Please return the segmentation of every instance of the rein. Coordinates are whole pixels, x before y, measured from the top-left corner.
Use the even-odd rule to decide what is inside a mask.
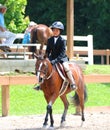
[[[53,74],[53,68],[52,71],[48,77],[46,78],[47,80],[51,78]]]
[[[45,74],[45,78],[43,79],[47,80],[51,78],[53,74],[53,68],[49,76],[47,78],[47,72],[41,71],[43,70],[36,70],[37,72],[41,72]]]

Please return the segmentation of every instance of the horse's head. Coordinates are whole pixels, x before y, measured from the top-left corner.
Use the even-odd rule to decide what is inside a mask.
[[[36,76],[38,77],[39,83],[43,83],[45,79],[46,80],[49,80],[47,79],[51,78],[52,72],[52,66],[49,60],[46,56],[40,55],[35,55],[36,59],[37,59],[36,62],[35,66]]]

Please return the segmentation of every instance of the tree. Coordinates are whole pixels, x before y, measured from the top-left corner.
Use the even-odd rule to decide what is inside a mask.
[[[110,48],[110,43],[109,45],[110,39],[110,9],[109,4],[110,6],[110,0],[89,0],[91,1],[83,0],[74,0],[75,14],[74,15],[75,26],[74,33],[76,35],[80,35],[84,36],[85,35],[92,34],[94,38],[94,48],[101,49],[105,49]],[[29,15],[31,20],[32,20],[38,23],[43,23],[49,25],[51,25],[52,22],[56,20],[59,20],[63,22],[66,29],[66,0],[44,0],[27,0],[26,15]],[[65,33],[66,35],[66,30]],[[81,44],[83,44],[82,42]]]
[[[35,22],[39,24],[40,23],[46,24],[46,25],[50,26],[54,21],[59,20],[64,23],[65,28],[66,29],[66,2],[67,0],[20,0],[14,1],[16,0],[1,0],[1,3],[6,5],[8,8],[7,12],[5,15],[6,21],[6,25],[9,30],[15,32],[23,32],[27,26],[30,20]],[[91,1],[83,0],[74,0],[74,7],[75,12],[74,17],[75,24],[74,34],[76,35],[80,35],[84,36],[85,35],[92,34],[94,38],[94,48],[97,49],[110,49],[110,6],[110,0],[89,0]],[[65,29],[64,33],[65,35],[66,33],[66,31]]]
[[[40,0],[27,0],[26,13],[26,15],[29,15],[30,19],[36,22],[37,23],[42,23],[47,25],[50,26],[54,21],[59,20],[63,22],[65,26],[66,24],[66,0],[42,0],[38,1]]]
[[[7,6],[7,11],[5,15],[5,19],[6,27],[11,31],[16,33],[21,32],[23,32],[27,26],[28,22],[29,24],[29,19],[27,16],[25,19],[25,9],[27,2],[26,0],[16,0],[18,1],[10,0],[1,0],[1,3]]]
[[[105,49],[110,48],[110,43],[109,45],[110,39],[110,9],[109,4],[110,6],[110,1],[108,0],[93,0],[89,1],[83,0],[75,0],[75,35],[85,35],[92,34],[94,38],[94,48],[101,49]]]

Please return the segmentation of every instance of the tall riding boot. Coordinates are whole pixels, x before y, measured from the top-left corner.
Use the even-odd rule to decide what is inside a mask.
[[[76,88],[75,82],[72,75],[71,71],[69,71],[66,73],[68,77],[70,82],[70,86],[72,90],[75,90]]]

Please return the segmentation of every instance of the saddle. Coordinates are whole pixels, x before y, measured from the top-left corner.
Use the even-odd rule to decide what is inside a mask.
[[[55,64],[56,69],[58,72],[60,76],[63,80],[62,86],[59,92],[59,96],[63,95],[67,89],[69,84],[69,81],[68,81],[66,73],[62,64],[60,63],[56,63],[58,64]]]

